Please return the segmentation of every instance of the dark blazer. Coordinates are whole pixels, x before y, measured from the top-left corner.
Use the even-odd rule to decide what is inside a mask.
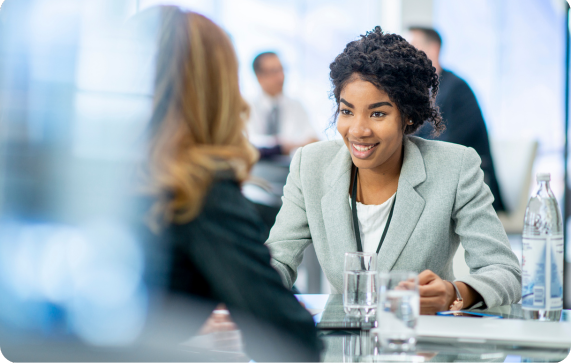
[[[497,179],[495,173],[486,127],[477,99],[467,83],[462,79],[451,72],[443,69],[440,75],[440,82],[439,91],[436,98],[436,103],[445,122],[447,128],[442,134],[435,138],[430,135],[433,130],[432,125],[425,125],[418,130],[416,135],[424,138],[450,142],[470,147],[476,150],[482,160],[481,167],[484,172],[484,181],[489,187],[494,197],[493,207],[497,212],[505,209],[503,204]]]
[[[203,209],[197,218],[183,225],[171,225],[160,235],[161,243],[167,241],[170,253],[170,270],[167,274],[168,290],[172,293],[185,294],[210,303],[209,308],[194,312],[203,323],[218,303],[225,303],[241,331],[246,352],[256,361],[285,360],[318,361],[321,346],[312,317],[301,305],[289,290],[285,288],[278,273],[270,266],[270,254],[264,243],[264,227],[251,202],[244,198],[238,184],[232,180],[219,180],[214,183],[204,201]]]

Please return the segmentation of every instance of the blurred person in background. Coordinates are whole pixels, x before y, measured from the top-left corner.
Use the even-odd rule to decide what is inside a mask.
[[[190,296],[204,302],[206,309],[187,311],[204,322],[218,304],[224,303],[242,333],[246,353],[256,361],[283,360],[315,361],[319,359],[320,344],[312,317],[283,285],[278,274],[270,265],[269,251],[264,244],[263,225],[251,203],[242,196],[240,186],[259,156],[245,136],[245,122],[249,109],[239,90],[237,59],[231,42],[223,30],[202,15],[183,11],[176,7],[163,7],[164,18],[156,74],[148,186],[152,192],[154,202],[149,215],[150,229],[155,232],[156,242],[169,251],[168,289],[170,293]],[[212,317],[202,329],[203,333],[215,331],[220,320]],[[232,325],[228,319],[221,319],[228,325]]]
[[[283,94],[284,78],[284,71],[278,55],[273,52],[264,52],[255,57],[253,64],[253,69],[263,92],[251,104],[252,108],[248,128],[251,142],[259,149],[262,158],[270,157],[276,155],[288,155],[297,148],[319,140],[309,120],[307,113],[300,102]]]
[[[482,160],[481,167],[484,172],[484,180],[491,190],[494,197],[493,207],[497,211],[503,211],[505,208],[502,201],[499,185],[495,173],[486,125],[476,98],[469,86],[465,81],[452,72],[441,67],[439,59],[442,42],[440,35],[432,28],[413,26],[409,28],[412,45],[424,52],[431,61],[439,76],[440,86],[436,98],[436,102],[446,126],[446,130],[438,136],[433,134],[433,127],[428,124],[420,128],[416,135],[424,138],[450,142],[474,148]]]

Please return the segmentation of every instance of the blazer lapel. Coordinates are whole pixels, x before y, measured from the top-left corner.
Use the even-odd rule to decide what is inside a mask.
[[[415,189],[415,187],[426,180],[426,174],[423,157],[416,145],[405,136],[403,163],[398,185],[396,203],[394,208],[392,220],[384,242],[379,252],[378,261],[378,266],[380,271],[390,271],[396,262],[402,251],[406,245],[423,211],[425,205],[425,201],[422,197]]]
[[[322,214],[326,232],[329,251],[329,255],[333,260],[334,266],[338,266],[339,271],[343,271],[345,252],[356,252],[357,248],[353,232],[351,212],[349,201],[349,197],[350,175],[352,162],[348,149],[343,145],[332,161],[326,173],[330,177],[329,189],[321,200]],[[329,281],[335,286],[342,286],[342,272],[339,281]]]
[[[409,239],[423,211],[425,204],[424,199],[416,192],[415,187],[426,180],[426,173],[422,156],[418,147],[405,136],[403,163],[398,185],[396,202],[391,223],[384,243],[379,252],[378,267],[380,271],[389,271],[394,265]],[[335,266],[342,272],[345,252],[356,252],[357,248],[353,230],[351,210],[349,203],[350,174],[352,162],[350,154],[346,147],[341,147],[325,173],[330,177],[329,189],[321,200],[322,213],[327,237],[329,252]],[[329,281],[335,286],[342,286],[342,274],[335,274],[339,276],[339,281]]]

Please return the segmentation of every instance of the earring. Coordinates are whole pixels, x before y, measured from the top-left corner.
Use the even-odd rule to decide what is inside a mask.
[[[408,122],[409,125],[412,125],[413,123],[412,119],[411,121],[410,119]]]

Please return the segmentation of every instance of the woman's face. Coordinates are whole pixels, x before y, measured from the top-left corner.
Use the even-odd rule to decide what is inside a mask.
[[[402,151],[403,125],[400,112],[395,103],[390,100],[386,92],[380,90],[371,83],[355,77],[354,80],[345,85],[340,93],[339,114],[337,122],[337,129],[342,136],[351,154],[353,162],[359,169],[382,169],[386,165],[399,162]]]

